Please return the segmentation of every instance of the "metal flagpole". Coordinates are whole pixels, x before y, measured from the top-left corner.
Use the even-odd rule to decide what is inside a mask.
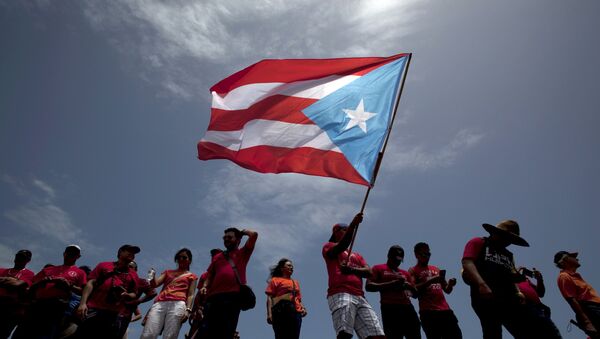
[[[397,94],[394,109],[392,114],[392,118],[390,122],[385,140],[382,148],[378,155],[378,156],[374,170],[373,177],[364,198],[361,208],[360,213],[363,213],[371,190],[374,186],[375,182],[389,139],[400,101],[406,78],[406,75],[408,71],[412,57],[412,53],[409,53],[407,62],[406,66],[403,71],[402,79]],[[355,239],[358,229],[358,224],[352,236],[351,242],[349,246],[348,258],[349,260],[351,254]]]

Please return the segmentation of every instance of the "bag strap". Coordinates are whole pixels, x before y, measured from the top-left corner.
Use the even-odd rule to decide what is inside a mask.
[[[167,286],[169,286],[175,282],[181,279],[182,278],[189,276],[193,273],[189,272],[186,272],[188,273],[184,273],[176,277],[172,280],[171,280]]]
[[[223,254],[229,263],[235,273],[236,279],[239,285],[245,285],[243,284],[242,283],[236,266],[232,259],[229,256],[229,255],[228,251],[224,251]]]
[[[292,296],[295,300],[296,297],[296,293],[295,290],[296,289],[294,279],[290,279],[292,280]]]

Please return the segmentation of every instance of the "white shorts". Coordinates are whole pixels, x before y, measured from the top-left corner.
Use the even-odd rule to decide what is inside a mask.
[[[354,295],[347,293],[337,293],[327,298],[329,307],[332,314],[333,325],[337,335],[342,331],[351,334],[355,331],[359,338],[365,338],[371,336],[383,336],[384,332],[377,315],[368,302],[364,297]]]

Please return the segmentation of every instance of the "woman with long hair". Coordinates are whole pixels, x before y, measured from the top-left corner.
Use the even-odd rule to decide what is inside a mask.
[[[301,301],[301,295],[298,281],[291,278],[293,271],[293,264],[288,258],[281,258],[276,265],[271,268],[270,278],[265,292],[267,295],[267,322],[272,325],[276,339],[299,339],[302,319],[307,313]]]
[[[163,285],[162,291],[160,292],[146,317],[141,339],[153,339],[158,337],[162,331],[162,337],[166,339],[177,339],[182,324],[190,317],[192,304],[198,278],[195,274],[189,271],[190,265],[192,261],[192,252],[186,248],[181,248],[175,255],[175,261],[178,266],[176,270],[166,270],[159,276],[150,281],[152,287]]]

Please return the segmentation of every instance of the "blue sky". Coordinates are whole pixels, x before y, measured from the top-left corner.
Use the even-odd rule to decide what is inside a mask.
[[[458,276],[463,245],[472,237],[486,235],[480,224],[516,219],[531,248],[512,248],[518,263],[542,270],[548,289],[544,302],[552,308],[554,319],[565,338],[583,338],[576,328],[568,334],[565,326],[573,314],[556,289],[552,254],[561,249],[581,251],[581,275],[600,289],[600,275],[591,262],[598,257],[599,156],[599,58],[600,4],[596,1],[505,1],[501,2],[439,1],[237,1],[211,2],[159,1],[65,2],[0,0],[0,267],[9,266],[16,250],[27,247],[35,253],[30,268],[37,272],[45,263],[59,263],[65,245],[75,242],[84,247],[80,265],[115,259],[117,247],[126,242],[143,247],[137,260],[143,273],[152,265],[159,271],[174,267],[173,254],[184,245],[194,250],[193,270],[199,274],[207,267],[210,248],[220,247],[222,230],[232,224],[257,230],[260,235],[248,272],[250,283],[261,297],[269,266],[284,256],[293,259],[309,313],[302,330],[302,338],[322,338],[334,336],[325,298],[327,281],[321,250],[334,222],[349,221],[359,209],[366,188],[330,179],[291,174],[267,175],[244,170],[226,161],[197,161],[195,143],[203,136],[210,114],[210,86],[230,74],[263,58],[385,56],[412,51],[413,56],[398,116],[377,182],[368,203],[355,247],[371,265],[383,263],[388,246],[398,243],[408,251],[405,268],[416,263],[410,251],[417,241],[430,242],[433,263],[447,270],[449,276]],[[467,339],[480,337],[479,322],[469,306],[468,287],[461,282],[448,298]],[[257,309],[242,314],[239,327],[243,338],[267,338],[273,335],[265,320],[264,300],[259,297]],[[378,309],[378,295],[368,294],[369,301]],[[139,323],[131,325],[134,335],[140,333]]]

